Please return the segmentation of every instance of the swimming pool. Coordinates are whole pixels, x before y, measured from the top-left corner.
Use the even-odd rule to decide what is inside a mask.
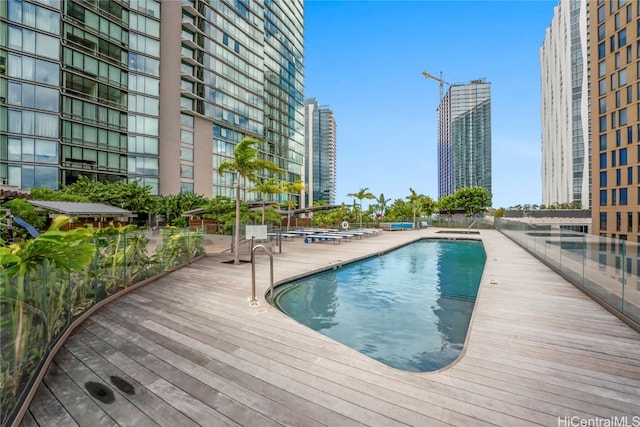
[[[397,369],[416,372],[434,371],[448,365],[458,357],[464,344],[486,258],[482,243],[478,241],[463,240],[423,239],[382,255],[372,257],[299,279],[276,288],[275,304],[277,308],[299,322],[368,356]]]

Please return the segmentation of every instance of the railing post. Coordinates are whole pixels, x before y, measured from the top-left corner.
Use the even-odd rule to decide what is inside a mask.
[[[256,297],[255,276],[255,258],[254,253],[256,249],[261,248],[269,255],[270,259],[270,292],[271,302],[273,303],[274,282],[273,267],[273,256],[271,252],[263,245],[256,245],[254,248],[252,243],[251,252],[252,276],[252,293],[250,301],[250,305],[254,306],[258,304]]]

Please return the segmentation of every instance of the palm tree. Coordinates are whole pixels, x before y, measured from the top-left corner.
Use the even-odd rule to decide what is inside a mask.
[[[365,199],[375,199],[375,197],[372,193],[368,191],[368,187],[366,188],[362,188],[356,193],[350,193],[346,195],[349,197],[353,197],[359,200],[360,215],[360,228],[362,228],[362,200]]]
[[[419,208],[420,195],[418,195],[414,189],[410,188],[409,189],[411,194],[407,197],[408,201],[409,201],[413,208],[413,224],[414,228],[417,228],[416,219],[416,215]]]
[[[259,192],[261,194],[262,206],[262,225],[264,225],[265,219],[265,203],[264,196],[267,194],[274,194],[283,193],[284,191],[281,184],[274,178],[272,177],[265,180],[263,179],[256,183],[256,185],[248,190],[249,191]]]
[[[379,206],[380,212],[380,221],[384,216],[386,208],[386,205],[388,201],[385,197],[383,193],[381,193],[379,197],[376,200]]]
[[[234,238],[234,264],[239,264],[240,224],[241,211],[240,207],[241,203],[240,199],[241,177],[252,182],[258,181],[257,174],[266,170],[273,173],[281,173],[282,169],[278,168],[275,164],[267,160],[257,158],[259,152],[255,145],[261,144],[259,140],[255,138],[246,136],[236,146],[234,152],[234,159],[230,161],[221,162],[218,171],[221,176],[225,172],[229,172],[237,174],[236,181],[236,212]]]
[[[292,208],[296,206],[296,201],[291,199],[291,194],[298,194],[306,189],[302,180],[298,180],[294,182],[283,183],[284,192],[287,193],[287,205],[288,209],[287,214],[287,231],[289,231],[290,219],[290,212]]]

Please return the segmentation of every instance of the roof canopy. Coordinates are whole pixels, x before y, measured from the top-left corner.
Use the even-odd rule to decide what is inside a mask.
[[[28,202],[41,209],[55,212],[61,214],[78,217],[126,217],[130,218],[135,216],[131,211],[103,204],[97,203],[67,202],[55,201],[28,200]]]

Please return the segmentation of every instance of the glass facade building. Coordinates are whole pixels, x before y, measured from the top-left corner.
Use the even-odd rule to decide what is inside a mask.
[[[490,194],[492,190],[491,157],[491,97],[490,90],[491,84],[481,80],[474,80],[467,84],[457,84],[451,85],[440,103],[438,110],[438,161],[439,165],[438,178],[439,198],[454,193],[461,188],[478,186],[487,189]]]
[[[305,99],[305,138],[306,142],[305,165],[305,188],[309,189],[306,195],[305,206],[312,206],[317,201],[322,201],[329,205],[335,204],[336,190],[336,165],[337,161],[336,144],[336,133],[337,129],[333,111],[325,106],[320,106],[316,98]]]
[[[162,82],[163,102],[161,106],[160,146],[161,193],[194,192],[209,197],[222,196],[235,197],[235,173],[217,173],[220,163],[232,160],[236,144],[247,135],[262,140],[259,156],[276,164],[286,172],[280,179],[292,181],[301,179],[304,152],[303,87],[303,14],[302,1],[283,2],[238,0],[233,2],[198,0],[184,0],[180,2],[163,2],[162,35]],[[249,201],[260,197],[259,193],[246,191],[251,183],[242,183],[242,198]]]
[[[591,207],[590,138],[589,108],[588,37],[588,22],[587,3],[583,0],[561,0],[555,9],[551,26],[547,29],[545,39],[540,51],[541,77],[542,169],[542,205],[576,204],[584,208]]]
[[[218,174],[217,165],[233,158],[234,145],[246,135],[261,139],[260,158],[271,160],[286,171],[283,180],[301,180],[304,151],[303,60],[303,0],[282,2],[238,0],[233,2],[202,0],[163,1],[151,0],[9,0],[0,3],[0,181],[26,189],[43,185],[55,189],[75,181],[80,174],[97,180],[138,179],[156,194],[195,192],[210,197],[221,195],[233,197],[234,174]]]

